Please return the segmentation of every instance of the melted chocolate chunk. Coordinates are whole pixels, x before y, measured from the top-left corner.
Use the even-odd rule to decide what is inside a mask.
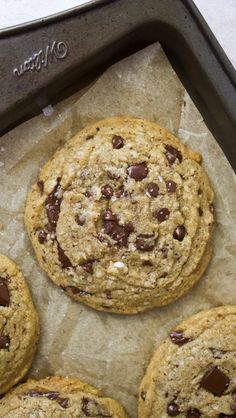
[[[198,409],[194,408],[193,409],[189,409],[187,412],[187,418],[199,418],[201,415],[200,411]]]
[[[110,179],[114,180],[118,180],[120,177],[120,176],[114,173],[109,170],[107,170],[107,175]]]
[[[87,273],[92,274],[93,272],[93,263],[97,260],[93,259],[88,259],[79,264]]]
[[[65,409],[68,408],[69,404],[69,398],[60,398],[60,396],[57,400],[57,402],[61,407]]]
[[[56,400],[59,405],[63,408],[67,408],[69,403],[69,399],[67,398],[63,398],[59,397],[59,392],[53,391],[44,392],[46,391],[40,391],[32,390],[25,394],[31,397],[45,397],[48,399],[52,400]]]
[[[38,240],[40,244],[42,244],[46,241],[47,235],[46,231],[42,230],[41,229],[38,233]]]
[[[90,134],[91,135],[87,135],[86,140],[89,140],[94,138],[94,135]]]
[[[199,206],[198,211],[200,218],[203,214],[203,211],[201,207],[200,208]]]
[[[0,278],[0,306],[5,306],[5,307],[9,306],[10,302],[10,296],[7,284],[5,279],[4,278]]]
[[[60,246],[58,242],[57,241],[58,257],[63,269],[69,269],[67,268],[73,267],[70,260],[67,256],[64,251]]]
[[[57,178],[57,183],[53,190],[48,196],[45,202],[46,211],[50,228],[50,230],[55,232],[56,228],[57,222],[59,218],[60,209],[62,198],[59,198],[58,195],[61,189],[60,183],[61,179],[62,178]]]
[[[172,180],[168,180],[167,182],[166,180],[166,186],[167,190],[169,193],[173,193],[175,192],[177,188],[177,184],[173,181]]]
[[[43,195],[44,191],[44,182],[39,180],[37,183],[37,185],[41,195]]]
[[[133,226],[130,222],[125,224],[124,226],[120,225],[116,215],[113,215],[111,211],[109,210],[103,213],[103,225],[105,234],[109,235],[112,239],[116,241],[119,246],[127,246],[130,233],[133,232]]]
[[[106,210],[103,214],[103,220],[106,221],[117,221],[117,216],[114,214],[113,214],[111,210]]]
[[[153,263],[149,260],[144,260],[142,263],[143,266],[153,266]]]
[[[146,194],[150,197],[157,197],[159,193],[159,187],[156,183],[152,182],[147,185],[147,190]]]
[[[208,392],[212,393],[217,396],[221,396],[228,387],[230,382],[229,378],[216,366],[208,369],[204,375],[200,383],[201,387],[204,389]]]
[[[119,149],[123,147],[124,145],[124,140],[121,136],[117,135],[114,135],[112,139],[112,144],[114,149]]]
[[[139,234],[136,239],[135,244],[137,250],[144,252],[152,251],[155,246],[155,242],[151,241],[150,238],[153,238],[153,235],[143,234]]]
[[[213,204],[210,204],[209,207],[210,212],[211,212],[213,215],[215,211],[214,206]]]
[[[112,418],[112,415],[105,411],[103,407],[101,406],[95,401],[86,397],[83,397],[82,400],[82,408],[81,406],[82,411],[86,417],[95,417],[108,418]]]
[[[181,346],[191,341],[192,341],[192,339],[188,337],[185,337],[183,331],[179,330],[175,330],[177,331],[173,331],[170,335],[170,338],[173,343],[177,345]]]
[[[155,212],[154,211],[154,215],[160,223],[164,222],[165,221],[169,218],[170,212],[168,209],[169,208],[161,208],[161,209]]]
[[[68,290],[72,292],[72,293],[76,295],[77,293],[80,296],[87,296],[91,294],[87,292],[83,290],[82,290],[75,286],[65,286],[67,287],[63,287],[61,288],[65,291],[69,291]]]
[[[10,342],[10,338],[7,336],[0,336],[0,349],[4,349],[9,348]]]
[[[146,392],[142,391],[140,395],[141,398],[144,402],[146,399]]]
[[[147,177],[148,173],[148,169],[146,163],[143,163],[134,165],[128,167],[127,171],[128,175],[136,181],[140,181]]]
[[[182,225],[178,225],[180,226],[177,226],[173,234],[174,239],[178,240],[179,241],[183,241],[184,238],[186,234],[186,230],[184,226]]]
[[[83,226],[85,223],[85,219],[84,215],[80,214],[78,215],[76,215],[75,218],[76,223],[80,226]]]
[[[134,225],[132,221],[128,221],[130,222],[126,222],[124,226],[127,231],[131,233],[134,232],[135,228],[134,229]]]
[[[26,394],[29,395],[31,397],[45,397],[51,400],[56,400],[59,396],[59,392],[52,391],[48,391],[48,392],[32,390],[33,391],[30,391]]]
[[[174,402],[172,402],[167,405],[167,414],[172,417],[174,417],[178,415],[179,415],[180,411],[179,410],[179,406]]]
[[[182,156],[181,152],[177,149],[170,145],[166,145],[165,148],[167,152],[166,153],[166,157],[170,165],[174,164],[174,162],[175,162],[177,158],[181,164],[182,160]]]
[[[102,195],[107,199],[111,199],[111,198],[113,195],[113,189],[109,184],[105,184],[107,185],[102,186],[101,191]]]

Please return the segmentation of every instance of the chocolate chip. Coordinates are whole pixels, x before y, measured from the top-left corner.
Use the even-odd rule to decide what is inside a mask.
[[[173,147],[170,145],[166,145],[165,148],[167,152],[166,153],[166,157],[170,165],[171,165],[178,159],[181,164],[182,160],[182,156],[181,152],[177,149]]]
[[[46,241],[47,235],[46,231],[42,230],[40,230],[38,234],[38,240],[40,244],[42,244]]]
[[[93,259],[88,259],[79,264],[87,273],[92,274],[93,272],[93,263],[97,260]]]
[[[71,286],[65,286],[67,287],[63,287],[62,286],[63,290],[67,291],[71,291],[72,293],[76,295],[77,293],[80,296],[87,296],[91,294],[87,292],[78,288],[79,287]]]
[[[203,211],[201,207],[200,208],[199,206],[198,211],[200,218],[203,214]]]
[[[51,391],[46,392],[44,391],[40,391],[32,390],[25,394],[31,397],[45,397],[48,399],[52,400],[56,400],[59,405],[64,409],[68,407],[69,399],[67,398],[60,398],[59,396],[59,392]]]
[[[144,260],[142,263],[143,266],[153,266],[153,263],[149,260]]]
[[[179,415],[180,411],[179,410],[179,406],[174,402],[167,404],[167,414],[172,417],[174,417],[178,415]]]
[[[175,330],[177,331],[173,331],[170,335],[170,338],[173,343],[177,345],[181,346],[191,341],[192,341],[192,339],[188,337],[184,336],[184,335],[183,331],[179,330]]]
[[[112,144],[114,149],[119,149],[123,147],[124,145],[124,140],[121,136],[117,135],[114,135],[112,139]]]
[[[157,218],[160,223],[164,222],[165,221],[169,218],[170,212],[168,209],[169,208],[161,208],[161,209],[155,212],[154,211],[154,216]]]
[[[229,385],[230,381],[228,377],[216,366],[208,369],[204,375],[200,383],[201,387],[207,391],[212,393],[217,396],[221,396],[227,388]]]
[[[103,220],[106,221],[117,221],[117,216],[113,214],[111,210],[106,210],[103,214]]]
[[[156,183],[152,182],[147,185],[147,192],[146,194],[150,197],[157,197],[159,193],[159,187]]]
[[[170,180],[166,181],[166,187],[168,192],[170,193],[174,193],[176,191],[177,185],[174,181]]]
[[[180,226],[177,226],[173,234],[174,239],[178,240],[179,241],[183,241],[184,238],[186,234],[186,230],[184,226],[182,225],[178,225]]]
[[[61,189],[60,183],[61,179],[62,178],[57,178],[57,183],[53,190],[48,196],[45,202],[46,211],[51,231],[56,231],[56,227],[59,216],[62,198],[59,198],[58,195]]]
[[[135,245],[138,250],[143,252],[152,251],[155,246],[155,242],[149,240],[149,238],[152,236],[145,234],[139,234],[136,239],[135,244]]]
[[[78,225],[83,226],[85,223],[85,216],[81,214],[75,216],[75,221],[76,221]]]
[[[10,343],[10,338],[7,336],[0,336],[0,349],[4,349],[9,347]]]
[[[164,260],[165,259],[166,259],[168,255],[168,250],[169,252],[168,247],[164,246],[161,248],[160,249],[161,253],[162,252]]]
[[[100,405],[94,400],[90,399],[86,397],[83,397],[82,400],[82,408],[81,406],[82,411],[86,417],[95,417],[108,418],[112,418],[112,417],[111,413],[107,411]]]
[[[61,407],[65,409],[68,408],[69,404],[69,399],[67,398],[60,398],[60,396],[57,400],[57,402]]]
[[[113,195],[113,189],[109,184],[105,184],[107,185],[102,186],[101,191],[102,195],[107,199],[110,199]]]
[[[220,413],[218,416],[218,418],[236,418],[236,413],[232,414],[233,415],[228,415],[227,413],[227,415],[223,413]]]
[[[44,193],[44,182],[42,181],[38,181],[37,184],[38,187],[41,195]]]
[[[57,241],[58,257],[63,269],[67,269],[71,267],[73,267],[71,262],[69,258],[67,256],[64,251],[60,246],[58,242]]]
[[[115,196],[118,198],[127,197],[129,195],[127,191],[125,189],[123,185],[122,185],[116,193]]]
[[[210,204],[209,207],[210,212],[211,212],[213,215],[215,211],[214,206],[213,204]]]
[[[89,190],[88,190],[85,192],[85,196],[89,198],[93,196],[93,193]]]
[[[114,173],[109,170],[107,170],[107,175],[110,179],[114,180],[118,180],[120,177],[120,176]]]
[[[189,409],[187,412],[187,418],[199,418],[201,415],[200,411],[198,409],[194,408],[193,409]]]
[[[147,177],[148,173],[148,169],[146,163],[143,163],[134,165],[128,167],[127,171],[128,175],[136,181],[140,181]]]
[[[146,392],[142,391],[140,395],[141,398],[144,402],[146,399]]]
[[[113,224],[109,226],[109,229],[108,229],[106,224],[105,229],[105,231],[110,237],[116,241],[119,246],[127,246],[130,233],[125,227],[113,222],[111,223]]]
[[[59,392],[51,391],[46,392],[42,391],[31,390],[26,394],[31,397],[45,397],[51,400],[56,400],[59,396]]]
[[[10,301],[10,297],[8,287],[4,278],[0,278],[0,306],[5,306],[5,307],[9,306]]]
[[[86,136],[86,140],[89,140],[94,138],[94,135],[91,134]]]
[[[135,228],[134,229],[134,225],[132,221],[127,221],[129,222],[126,222],[124,226],[126,230],[130,233],[134,232]]]

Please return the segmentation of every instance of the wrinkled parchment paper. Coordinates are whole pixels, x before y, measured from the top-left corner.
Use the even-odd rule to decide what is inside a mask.
[[[230,303],[236,303],[236,178],[223,153],[207,129],[202,117],[196,109],[174,72],[159,45],[155,44],[115,65],[108,70],[90,88],[80,92],[54,108],[53,114],[47,117],[42,114],[18,127],[0,139],[0,252],[9,256],[20,265],[32,292],[33,298],[40,316],[41,332],[39,347],[30,375],[39,378],[52,374],[75,376],[103,389],[107,395],[114,397],[124,405],[132,418],[137,417],[137,393],[139,384],[154,348],[168,334],[169,330],[184,318],[205,308]],[[167,307],[132,316],[121,316],[97,312],[71,300],[51,282],[38,266],[23,224],[23,214],[27,191],[36,178],[39,167],[52,155],[56,148],[89,122],[113,115],[131,115],[145,118],[157,122],[178,136],[195,150],[200,150],[204,157],[204,165],[213,184],[216,194],[216,225],[214,239],[214,254],[208,270],[200,281],[188,294],[175,303]]]

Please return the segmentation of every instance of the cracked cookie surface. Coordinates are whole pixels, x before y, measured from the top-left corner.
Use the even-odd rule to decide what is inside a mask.
[[[2,399],[0,401],[0,417],[9,418],[61,418],[84,418],[88,417],[105,418],[129,418],[119,403],[112,399],[104,397],[101,391],[81,382],[77,379],[56,376],[52,376],[38,381],[34,380],[29,380],[25,383],[20,385],[14,389]]]
[[[171,417],[186,418],[223,418],[236,417],[236,359],[235,355],[236,347],[236,306],[223,306],[206,311],[203,311],[191,317],[180,324],[158,348],[152,359],[141,384],[139,395],[139,418],[167,418]]]
[[[22,379],[31,366],[36,347],[39,332],[37,315],[33,305],[29,291],[22,274],[17,265],[6,256],[0,255],[0,394],[5,392]]]
[[[117,117],[98,122],[87,127],[66,143],[40,171],[37,182],[32,188],[28,196],[25,215],[25,222],[39,262],[50,278],[70,296],[100,310],[119,313],[134,313],[170,303],[188,291],[201,276],[206,268],[211,254],[210,242],[214,216],[213,193],[206,174],[201,166],[201,156],[183,145],[179,140],[158,125],[140,119]]]

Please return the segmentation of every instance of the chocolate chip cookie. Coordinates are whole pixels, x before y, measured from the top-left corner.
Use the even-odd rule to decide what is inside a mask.
[[[223,418],[236,417],[236,306],[223,306],[196,314],[179,325],[159,347],[153,357],[141,385],[139,396],[139,418],[167,418],[171,417],[188,418]]]
[[[40,171],[37,182],[29,193],[25,213],[25,222],[39,262],[50,278],[70,296],[99,310],[120,313],[135,313],[172,302],[188,291],[201,276],[206,268],[211,254],[211,246],[210,242],[214,217],[213,194],[208,178],[201,165],[201,156],[184,146],[178,139],[156,124],[139,119],[119,117],[101,121],[87,127],[66,143]]]
[[[103,397],[102,392],[86,384],[81,382],[77,379],[53,376],[38,381],[30,380],[14,389],[0,401],[0,417],[9,418],[29,418],[34,417],[47,418],[52,417],[57,418],[61,417],[66,418],[70,418],[74,417],[81,418],[91,417],[104,418],[128,418],[128,417],[121,405],[112,399]]]
[[[37,343],[39,330],[38,327],[38,319],[31,298],[29,291],[21,272],[16,264],[7,257],[0,255],[0,394],[2,394],[18,382],[24,376],[31,366]]]

